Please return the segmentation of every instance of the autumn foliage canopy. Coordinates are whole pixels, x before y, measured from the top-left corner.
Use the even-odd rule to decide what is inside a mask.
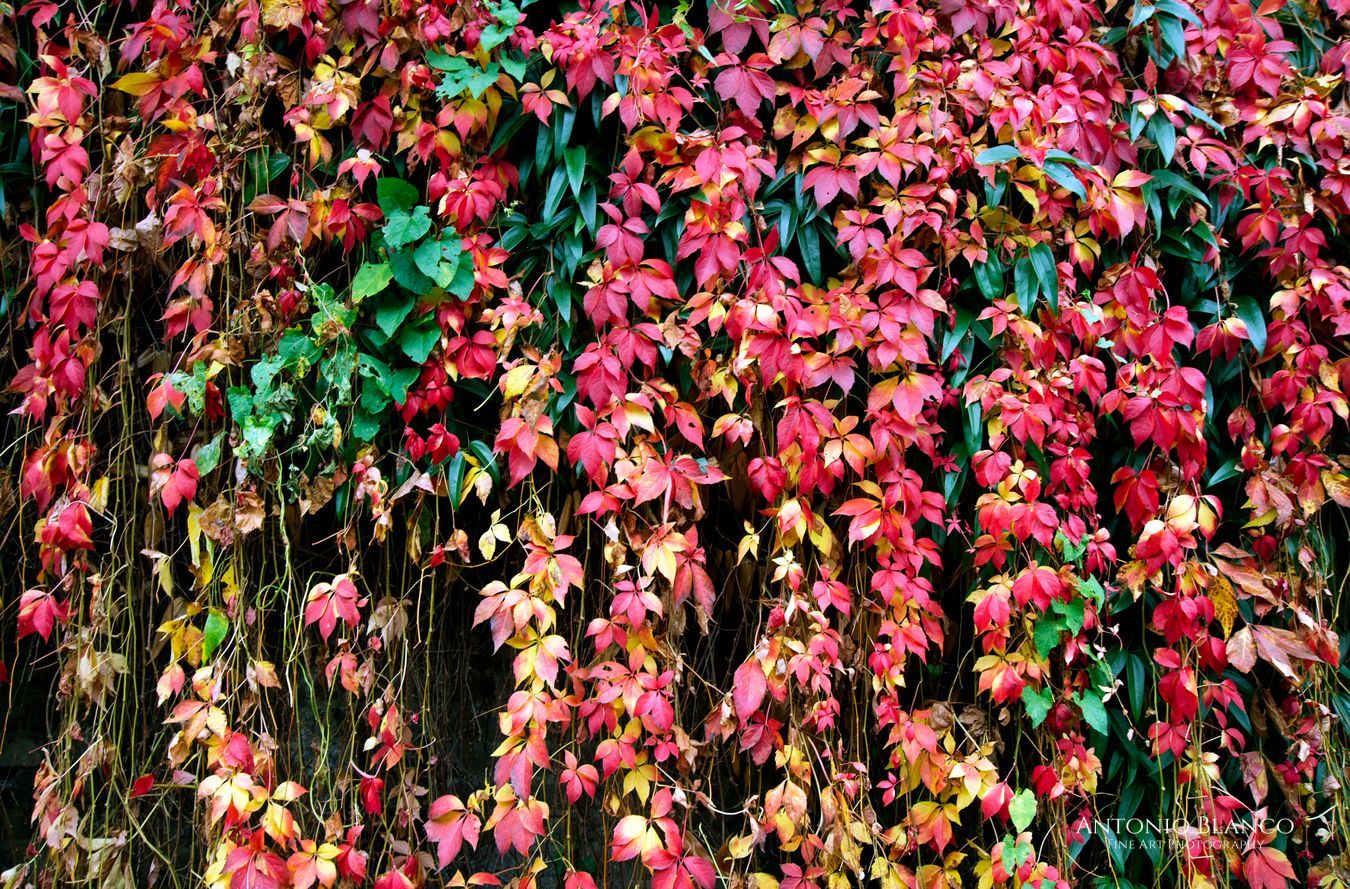
[[[7,411],[0,468],[5,763],[26,763],[0,886],[609,889],[1011,889],[1350,886],[1345,578],[1350,565],[1350,3],[1345,0],[581,0],[35,0],[2,4],[0,342]]]

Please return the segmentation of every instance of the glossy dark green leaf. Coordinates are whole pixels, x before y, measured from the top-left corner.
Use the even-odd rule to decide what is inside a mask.
[[[975,157],[975,163],[981,165],[994,165],[1003,163],[1023,157],[1020,151],[1015,145],[1000,145],[986,149]]]
[[[1267,341],[1267,327],[1264,315],[1254,299],[1245,296],[1237,298],[1234,302],[1237,316],[1243,322],[1246,327],[1251,344],[1258,355],[1264,354]]]
[[[1046,162],[1043,168],[1047,176],[1053,181],[1080,199],[1086,199],[1086,190],[1072,170],[1062,164],[1054,162]]]
[[[1164,114],[1160,112],[1154,115],[1149,124],[1149,136],[1161,152],[1165,164],[1171,164],[1175,153],[1176,143],[1176,130]]]
[[[818,284],[823,283],[823,277],[820,240],[815,228],[809,224],[799,228],[797,243],[802,254],[804,269],[808,281]]]
[[[564,163],[571,192],[576,197],[580,196],[585,174],[586,153],[583,146],[568,146],[564,151]]]
[[[1028,255],[1017,259],[1013,266],[1014,280],[1014,288],[1018,304],[1023,315],[1030,316],[1033,311],[1040,292],[1040,284],[1034,268]]]
[[[974,277],[982,295],[986,299],[991,301],[1001,298],[1004,294],[1003,268],[992,256],[988,261],[975,263],[973,267]]]
[[[1161,15],[1157,19],[1160,33],[1164,44],[1169,52],[1169,61],[1184,58],[1186,53],[1184,30],[1184,25],[1182,21],[1173,15]]]
[[[1036,278],[1039,292],[1048,302],[1052,310],[1057,313],[1059,308],[1059,289],[1058,272],[1054,256],[1051,247],[1044,243],[1038,243],[1029,250],[1029,259]]]

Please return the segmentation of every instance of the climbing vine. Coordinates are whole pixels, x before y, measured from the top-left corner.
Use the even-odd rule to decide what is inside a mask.
[[[508,0],[37,0],[1,9],[0,302],[9,402],[0,490],[4,510],[6,741],[31,784],[31,816],[0,886],[207,886],[216,889],[458,886],[802,889],[1099,886],[1347,886],[1349,667],[1342,666],[1350,472],[1350,241],[1350,6],[1343,0],[874,0],[532,3]]]

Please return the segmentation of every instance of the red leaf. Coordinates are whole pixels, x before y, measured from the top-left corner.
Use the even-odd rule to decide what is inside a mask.
[[[1296,879],[1295,873],[1288,859],[1282,851],[1263,845],[1251,851],[1244,859],[1243,871],[1251,889],[1287,889],[1288,880]]]
[[[758,661],[752,659],[742,664],[735,673],[732,694],[736,715],[742,722],[758,710],[765,697],[767,686],[765,674]]]
[[[68,604],[57,601],[53,595],[42,589],[31,589],[21,595],[18,619],[18,639],[31,634],[37,634],[45,641],[49,641],[54,627],[58,621],[64,623],[69,619]]]
[[[340,576],[332,583],[318,583],[310,592],[304,616],[305,626],[318,622],[321,635],[326,641],[332,634],[339,618],[351,626],[355,626],[361,621],[359,608],[364,606],[367,600],[359,596],[359,592],[349,577]]]
[[[134,798],[142,796],[148,793],[153,789],[154,783],[154,778],[152,774],[144,774],[135,781],[130,792],[130,797]]]
[[[478,816],[467,811],[459,798],[452,795],[444,795],[432,802],[424,828],[428,839],[436,844],[438,865],[443,868],[456,858],[465,842],[476,850],[479,838],[480,824]]]

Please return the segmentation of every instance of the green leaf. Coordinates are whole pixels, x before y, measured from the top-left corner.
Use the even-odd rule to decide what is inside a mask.
[[[597,196],[595,184],[587,184],[580,195],[578,204],[582,219],[588,232],[594,237],[598,233],[597,214]]]
[[[265,399],[278,372],[282,369],[284,362],[279,356],[256,361],[250,370],[250,377],[259,400]]]
[[[956,322],[953,328],[945,334],[939,362],[944,364],[969,332],[973,319],[972,313],[963,308],[957,310]]]
[[[568,186],[568,178],[565,169],[555,168],[551,176],[549,184],[541,210],[541,219],[546,222],[552,222],[557,213],[563,196]]]
[[[406,401],[408,389],[420,377],[421,367],[402,368],[392,373],[389,378],[387,388],[388,392],[395,403],[400,406]]]
[[[275,429],[275,424],[255,416],[248,416],[243,425],[243,437],[242,456],[249,459],[255,459],[263,456],[268,452]]]
[[[1252,345],[1258,355],[1264,354],[1267,342],[1267,329],[1264,316],[1258,304],[1250,297],[1241,297],[1235,300],[1236,315],[1245,325]]]
[[[792,242],[795,236],[796,225],[793,206],[785,202],[773,202],[780,206],[777,225],[781,244],[788,244]]]
[[[202,657],[203,661],[209,659],[213,653],[224,639],[230,626],[228,619],[218,609],[212,608],[209,612],[203,628],[203,643]]]
[[[1102,734],[1107,734],[1109,730],[1109,719],[1101,696],[1093,689],[1086,689],[1074,698],[1081,710],[1084,720],[1096,731]]]
[[[463,485],[467,469],[467,465],[464,450],[459,450],[451,459],[446,467],[446,473],[448,492],[452,507],[457,508],[462,504],[464,490]]]
[[[246,156],[247,175],[243,198],[243,203],[248,205],[257,195],[267,191],[272,181],[288,168],[291,162],[289,157],[281,152],[273,152],[268,149],[249,151]]]
[[[577,109],[568,107],[562,110],[561,116],[556,109],[551,119],[556,123],[551,127],[552,137],[552,157],[556,159],[560,158],[564,147],[570,144],[577,116]]]
[[[1058,272],[1053,253],[1049,245],[1044,243],[1038,243],[1032,247],[1029,253],[1029,258],[1037,280],[1040,294],[1046,298],[1053,312],[1058,313],[1059,303],[1059,291]]]
[[[1015,145],[1000,145],[985,150],[975,157],[975,163],[979,165],[994,165],[1004,163],[1024,156]]]
[[[392,278],[392,272],[388,263],[364,263],[358,270],[353,278],[351,287],[353,300],[359,302],[384,290]]]
[[[1159,10],[1191,24],[1199,28],[1203,27],[1202,22],[1189,7],[1175,0],[1157,0],[1156,5]]]
[[[809,281],[815,283],[821,283],[823,275],[822,268],[821,250],[819,236],[813,225],[804,225],[799,228],[797,243],[802,254],[804,267]]]
[[[1085,596],[1099,608],[1103,607],[1105,603],[1105,591],[1097,577],[1089,576],[1080,580],[1078,584],[1078,590],[1080,594]]]
[[[211,472],[218,466],[221,453],[224,433],[220,432],[208,442],[199,448],[194,456],[194,461],[198,469],[200,476],[205,476]]]
[[[416,206],[411,212],[399,209],[387,214],[387,221],[383,228],[383,232],[386,244],[391,248],[396,249],[407,245],[426,235],[431,226],[429,210],[426,206]]]
[[[1065,619],[1058,617],[1053,618],[1047,617],[1042,617],[1035,623],[1033,635],[1036,647],[1041,657],[1047,657],[1059,644],[1061,632],[1065,627]]]
[[[514,80],[518,82],[523,80],[526,74],[527,62],[525,58],[513,55],[502,55],[499,59],[502,69]]]
[[[482,32],[479,41],[482,49],[489,51],[506,42],[514,32],[514,27],[507,27],[500,24],[494,23],[487,26]]]
[[[1145,117],[1139,110],[1138,105],[1133,105],[1129,109],[1128,114],[1130,141],[1136,141],[1148,122],[1149,118]]]
[[[1187,108],[1192,116],[1204,123],[1221,135],[1224,133],[1224,127],[1217,121],[1207,113],[1190,103],[1186,103]]]
[[[1030,316],[1035,306],[1039,293],[1039,282],[1029,257],[1021,257],[1013,265],[1014,279],[1014,289],[1019,307],[1025,316]]]
[[[392,337],[413,309],[416,300],[410,295],[400,293],[397,297],[389,298],[382,301],[376,311],[376,322],[381,331],[388,337]]]
[[[1002,858],[1004,869],[1008,874],[1013,874],[1024,864],[1034,857],[1035,851],[1029,843],[1014,843],[1011,838],[1007,838],[1002,844],[1003,849]],[[1048,887],[1043,885],[1038,889],[1052,889],[1052,886]]]
[[[549,294],[558,310],[559,316],[563,323],[570,323],[574,296],[571,285],[555,278],[549,281],[547,287]]]
[[[519,8],[509,0],[503,0],[503,3],[488,4],[496,20],[503,24],[513,28],[518,26],[523,17]],[[528,5],[534,0],[524,0],[523,5]]]
[[[473,255],[469,252],[465,252],[460,255],[455,273],[448,286],[444,288],[450,293],[462,300],[467,300],[471,295],[475,285]]]
[[[1158,112],[1151,120],[1149,126],[1149,134],[1152,140],[1161,152],[1165,163],[1170,165],[1174,157],[1176,145],[1176,133],[1174,127],[1164,114]]]
[[[1054,609],[1064,617],[1064,621],[1070,633],[1077,635],[1082,629],[1085,618],[1085,602],[1080,598],[1075,598],[1066,602],[1059,600],[1055,600]]]
[[[172,373],[169,378],[174,387],[186,395],[188,405],[192,412],[200,414],[205,410],[205,397],[207,381],[205,375],[205,364],[197,361],[192,374],[178,372]]]
[[[1085,161],[1076,157],[1068,152],[1058,149],[1047,149],[1044,155],[1046,161],[1050,161],[1070,165],[1077,166],[1086,169],[1090,169],[1092,165]]]
[[[423,364],[440,339],[440,330],[432,316],[427,316],[418,323],[404,327],[400,335],[399,343],[405,355],[418,365]]]
[[[1231,458],[1220,466],[1216,468],[1205,484],[1208,487],[1239,475],[1239,470],[1236,458]]]
[[[434,281],[423,274],[418,268],[415,261],[413,251],[401,250],[393,253],[390,257],[390,267],[395,281],[402,287],[414,293],[420,294],[429,292],[436,286]]]
[[[341,329],[350,328],[356,317],[356,310],[337,298],[331,287],[325,286],[315,287],[311,292],[311,300],[315,309],[310,318],[310,327],[320,343],[329,337],[330,328],[334,325]]]
[[[1158,20],[1159,30],[1165,45],[1170,52],[1172,59],[1179,59],[1184,57],[1186,53],[1184,30],[1184,25],[1181,20],[1171,15],[1159,15]]]
[[[500,69],[497,63],[490,63],[483,69],[478,68],[470,59],[462,56],[451,56],[447,54],[433,51],[426,54],[426,58],[430,65],[445,73],[436,89],[438,97],[447,100],[453,99],[468,93],[477,98],[497,81]]]
[[[568,146],[564,151],[564,163],[571,190],[574,196],[579,197],[584,180],[586,153],[583,146]]]
[[[984,428],[982,421],[982,407],[980,402],[977,400],[966,406],[965,414],[963,418],[963,440],[966,447],[968,456],[973,455],[980,450],[980,445],[983,439]]]
[[[495,481],[500,479],[500,472],[495,461],[492,450],[486,443],[478,439],[473,439],[468,446],[468,450],[476,459],[480,467],[491,475]]]
[[[1086,199],[1086,190],[1075,174],[1067,167],[1061,164],[1047,161],[1043,168],[1047,176],[1059,185],[1081,200]]]
[[[414,251],[413,256],[415,264],[420,272],[434,282],[439,287],[443,289],[447,286],[453,274],[455,267],[444,262],[440,244],[436,241],[429,239],[420,243]]]
[[[325,400],[335,404],[350,404],[352,397],[352,376],[357,362],[355,342],[350,338],[343,338],[338,341],[332,354],[323,360],[320,365],[320,372],[330,391]]]
[[[1033,728],[1038,727],[1043,723],[1054,703],[1053,694],[1048,688],[1035,692],[1030,685],[1025,685],[1022,690],[1021,699],[1031,720]]]
[[[364,442],[369,442],[377,435],[380,429],[379,419],[364,411],[358,409],[354,417],[351,428],[353,436],[358,440]]]
[[[977,263],[973,266],[975,279],[983,297],[991,301],[1000,298],[1004,295],[1003,269],[992,257],[989,261]]]
[[[242,424],[246,418],[251,415],[253,406],[252,392],[247,386],[235,386],[227,390],[227,399],[231,417],[236,424]]]
[[[1056,532],[1055,541],[1060,544],[1065,560],[1071,562],[1076,562],[1083,555],[1086,550],[1089,538],[1085,537],[1077,541],[1070,540],[1061,529]]]
[[[443,289],[447,289],[455,276],[460,261],[462,250],[460,236],[452,229],[447,229],[438,240],[425,240],[416,248],[413,255],[416,266],[421,272]]]
[[[358,400],[359,410],[377,418],[383,414],[391,401],[388,390],[388,381],[386,377],[367,377]]]
[[[420,195],[418,189],[404,180],[391,177],[381,177],[376,180],[377,201],[382,212],[387,216],[397,210],[408,211],[418,202]]]
[[[496,5],[488,4],[496,21],[485,28],[479,38],[480,47],[485,51],[490,51],[508,40],[514,32],[522,17],[520,10],[512,3],[504,2]]]
[[[1022,789],[1015,794],[1009,805],[1009,814],[1014,826],[1018,833],[1025,831],[1037,815],[1037,803],[1034,793],[1029,789]]]
[[[1149,172],[1153,179],[1150,183],[1146,183],[1145,188],[1154,187],[1163,187],[1188,194],[1207,207],[1211,206],[1208,196],[1195,185],[1186,179],[1169,170],[1160,169]]]
[[[285,367],[297,369],[301,372],[311,364],[318,360],[322,353],[321,349],[298,326],[287,330],[283,335],[278,347],[278,357],[282,360]]]
[[[1147,665],[1143,657],[1136,652],[1130,655],[1128,665],[1129,680],[1128,685],[1131,713],[1137,718],[1142,716],[1145,699],[1147,672]]]

